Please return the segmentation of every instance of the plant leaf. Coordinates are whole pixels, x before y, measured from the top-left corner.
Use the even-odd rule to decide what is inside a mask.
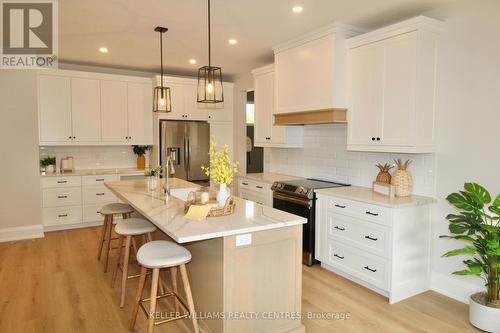
[[[448,195],[446,199],[447,201],[456,207],[464,210],[470,212],[474,211],[478,209],[477,204],[477,202],[476,202],[465,194],[463,193],[453,193],[449,195]]]
[[[489,193],[485,188],[480,185],[476,183],[465,183],[464,186],[465,190],[474,196],[479,202],[483,204],[487,204],[491,202],[491,197]]]
[[[474,275],[479,276],[481,274],[481,270],[480,269],[478,270],[473,270],[475,271],[468,270],[456,271],[451,274],[458,275]]]
[[[499,193],[493,202],[492,205],[495,207],[500,207],[500,195]]]
[[[475,254],[476,252],[476,248],[471,246],[466,246],[466,247],[459,249],[452,250],[447,252],[442,256],[447,257],[465,254]]]

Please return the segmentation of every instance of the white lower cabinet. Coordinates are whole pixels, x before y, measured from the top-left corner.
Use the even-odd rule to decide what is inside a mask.
[[[102,222],[103,218],[99,211],[106,204],[118,201],[117,197],[105,187],[104,182],[107,181],[119,180],[118,175],[112,175],[71,176],[49,177],[45,177],[41,178],[42,203],[43,211],[43,225],[48,230],[58,230],[73,227],[84,227],[84,223],[95,223]]]
[[[323,267],[388,297],[391,304],[425,291],[429,289],[430,217],[430,205],[420,205],[390,208],[318,193],[316,217],[316,259],[320,261]]]
[[[243,199],[251,201],[261,205],[272,207],[273,203],[272,196],[271,184],[263,182],[260,182],[246,178],[240,177],[238,184],[238,196]]]

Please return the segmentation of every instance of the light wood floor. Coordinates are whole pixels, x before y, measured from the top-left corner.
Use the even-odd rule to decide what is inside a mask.
[[[43,239],[5,243],[0,243],[0,332],[65,332],[126,332],[137,281],[132,279],[128,286],[127,304],[124,309],[119,309],[119,281],[113,290],[110,286],[111,271],[104,275],[101,264],[96,260],[96,250],[99,228],[88,228],[75,230],[46,233]],[[303,268],[303,312],[347,312],[350,317],[345,320],[304,320],[307,333],[326,332],[441,332],[479,332],[468,324],[468,306],[433,292],[425,293],[394,305],[389,305],[385,298],[321,268],[316,266]],[[157,327],[156,332],[183,332],[182,325],[171,323]],[[135,332],[145,332],[146,319],[140,312]]]

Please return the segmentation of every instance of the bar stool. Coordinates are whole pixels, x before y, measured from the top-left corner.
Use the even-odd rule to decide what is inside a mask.
[[[112,229],[114,215],[122,214],[123,219],[129,218],[131,213],[135,211],[130,205],[122,203],[111,203],[102,207],[100,211],[101,214],[104,215],[104,222],[99,242],[97,259],[100,260],[104,243],[106,243],[105,256],[104,271],[106,274],[108,266],[109,254],[111,247],[111,241],[118,238],[112,238]]]
[[[141,236],[145,237],[147,235],[148,240],[152,242],[152,237],[151,233],[155,231],[156,227],[147,220],[139,218],[130,218],[125,221],[118,221],[115,226],[115,233],[119,235],[117,264],[115,267],[111,281],[111,287],[114,287],[114,283],[119,269],[123,270],[122,271],[121,294],[120,307],[124,308],[125,298],[126,283],[128,279],[140,277],[137,275],[128,276],[129,259],[131,244],[135,236]],[[120,263],[122,255],[123,243],[125,239],[125,251],[122,267]],[[163,294],[163,286],[161,285],[161,290]],[[137,257],[137,249],[135,249],[136,255]],[[146,243],[145,239],[143,243]]]
[[[176,311],[179,314],[179,303],[188,311],[191,316],[194,332],[198,333],[199,329],[192,295],[185,264],[191,261],[192,255],[187,249],[172,242],[161,240],[155,240],[147,243],[141,246],[137,254],[137,260],[142,267],[136,297],[129,328],[133,332],[139,307],[142,309],[148,318],[148,333],[152,333],[154,326],[175,320],[186,318],[187,314],[177,316],[164,319],[159,321],[155,321],[155,315],[157,299],[170,296],[174,296]],[[158,295],[159,274],[161,268],[170,268],[172,280],[172,291],[166,294]],[[144,287],[147,269],[153,269],[150,298],[142,299],[142,295]],[[177,268],[179,268],[188,304],[187,307],[182,300],[178,297],[177,286]],[[145,308],[143,303],[150,301],[149,313]]]

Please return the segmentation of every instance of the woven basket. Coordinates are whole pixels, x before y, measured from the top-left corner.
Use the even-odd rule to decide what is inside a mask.
[[[229,196],[226,202],[224,207],[213,207],[209,212],[207,216],[208,217],[213,217],[229,215],[233,214],[235,209],[235,200],[233,196]],[[199,204],[201,203],[196,203],[194,199],[189,200],[185,202],[184,207],[184,214],[188,211],[190,206],[194,204]]]
[[[413,186],[413,182],[411,174],[406,170],[397,170],[393,175],[391,179],[391,184],[395,186],[395,195],[399,197],[403,197],[408,196],[412,194]]]

